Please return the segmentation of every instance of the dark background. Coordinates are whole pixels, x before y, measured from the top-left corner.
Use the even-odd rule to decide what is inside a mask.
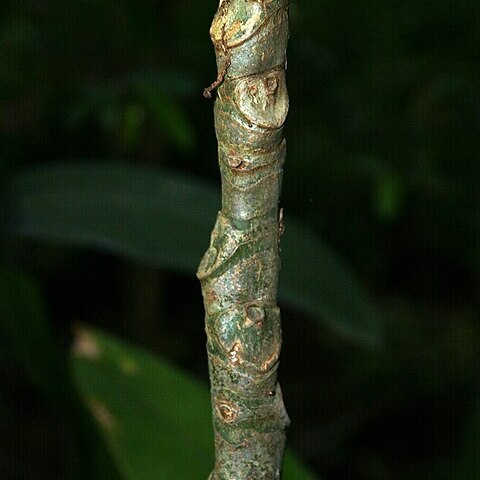
[[[328,248],[330,268],[345,269],[376,317],[374,322],[347,323],[336,329],[320,314],[317,319],[287,302],[283,306],[284,346],[280,374],[291,425],[288,444],[320,477],[329,480],[469,479],[480,477],[479,365],[478,268],[480,103],[479,92],[480,12],[478,0],[371,1],[305,0],[292,2],[288,70],[288,84],[291,106],[286,128],[288,151],[282,200],[288,236],[289,219],[296,219]],[[0,167],[2,175],[2,265],[37,284],[61,353],[67,356],[76,323],[98,326],[176,363],[206,383],[207,373],[202,301],[194,270],[175,258],[175,246],[179,241],[196,254],[206,248],[209,237],[191,232],[174,239],[176,217],[189,205],[164,202],[168,217],[154,249],[163,251],[158,260],[114,245],[89,231],[72,239],[61,231],[24,228],[16,207],[17,175],[35,175],[23,195],[36,192],[50,167],[74,160],[86,173],[100,163],[146,173],[179,174],[207,186],[219,184],[212,106],[200,93],[216,76],[214,53],[207,31],[218,3],[214,0],[155,1],[151,0],[4,0],[0,6]],[[68,424],[27,374],[17,347],[37,331],[27,321],[14,341],[6,334],[0,340],[0,479],[76,479],[78,460]],[[112,219],[102,209],[110,194],[109,183],[81,211],[100,225]],[[142,235],[129,221],[137,216],[154,225],[155,215],[149,217],[141,201],[126,206],[122,226],[131,236]],[[349,283],[326,284],[325,288],[349,305]],[[296,280],[299,285],[323,282],[322,271]],[[298,261],[307,265],[312,261],[299,236]],[[376,346],[359,340],[363,331],[378,339]],[[210,212],[204,221],[213,226],[215,213]],[[49,201],[63,203],[53,190]],[[9,309],[5,306],[3,320],[8,324]]]

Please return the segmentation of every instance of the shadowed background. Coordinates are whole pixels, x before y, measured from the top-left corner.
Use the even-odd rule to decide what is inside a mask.
[[[154,1],[150,0],[4,0],[0,6],[0,229],[0,478],[136,480],[206,478],[211,459],[203,305],[195,270],[206,247],[220,201],[212,102],[203,98],[202,90],[216,78],[215,55],[207,32],[218,3],[213,0]],[[480,129],[479,67],[480,11],[477,0],[375,1],[305,0],[292,2],[287,79],[291,105],[286,127],[288,151],[282,200],[287,228],[282,246],[281,299],[284,339],[280,377],[290,418],[289,446],[310,470],[289,462],[285,480],[322,478],[326,480],[470,480],[480,476],[480,396],[478,388],[480,333],[478,316],[480,207],[478,197]],[[154,353],[158,362],[130,345]]]

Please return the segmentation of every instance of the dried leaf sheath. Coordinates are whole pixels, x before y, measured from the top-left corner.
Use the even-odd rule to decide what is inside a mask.
[[[216,438],[216,462],[211,480],[267,480],[280,479],[285,439],[285,428],[289,422],[277,380],[277,370],[281,345],[280,313],[277,304],[277,285],[280,266],[279,245],[282,227],[278,209],[283,164],[286,152],[282,129],[288,110],[288,98],[285,81],[286,47],[288,35],[288,0],[222,0],[210,31],[217,55],[218,79],[205,93],[219,85],[215,109],[215,123],[222,180],[222,208],[211,236],[211,244],[200,265],[198,275],[201,282],[206,312],[206,326],[212,396],[212,405]]]

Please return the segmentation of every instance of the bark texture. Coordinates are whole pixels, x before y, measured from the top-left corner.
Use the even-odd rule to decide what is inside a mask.
[[[221,0],[210,31],[216,52],[218,72],[217,81],[203,93],[208,97],[213,88],[219,87],[215,107],[215,124],[222,181],[222,208],[212,233],[210,246],[199,267],[198,276],[201,282],[206,312],[206,326],[216,450],[216,463],[209,480],[272,480],[281,478],[286,426],[289,422],[277,377],[281,340],[280,312],[277,303],[277,285],[280,266],[279,243],[283,228],[282,214],[278,209],[283,165],[286,151],[282,130],[288,109],[288,98],[285,81],[286,49],[288,34],[288,0]]]

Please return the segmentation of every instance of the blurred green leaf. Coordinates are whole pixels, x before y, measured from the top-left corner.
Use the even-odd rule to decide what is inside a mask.
[[[353,342],[366,346],[376,346],[381,342],[380,316],[369,297],[347,266],[333,251],[308,229],[294,219],[286,217],[286,230],[281,244],[282,266],[279,294],[282,301],[322,322],[337,334]]]
[[[283,475],[283,480],[314,480],[319,478],[311,472],[306,466],[301,463],[292,452],[287,449],[285,455]]]
[[[400,178],[391,172],[382,176],[377,180],[377,184],[374,193],[374,210],[380,219],[386,222],[393,222],[399,215],[403,206],[404,194],[404,186]]]
[[[179,72],[166,71],[150,75],[138,73],[125,78],[121,78],[107,83],[98,83],[88,87],[77,101],[68,116],[68,121],[72,127],[77,127],[90,118],[96,118],[103,130],[111,134],[116,133],[121,135],[123,143],[130,148],[145,127],[145,119],[149,116],[155,129],[161,133],[182,152],[191,152],[195,144],[195,132],[189,117],[178,102],[178,96],[185,96],[193,90],[195,85]]]
[[[220,199],[217,190],[207,183],[167,171],[124,164],[98,163],[80,164],[76,163],[55,165],[27,170],[15,175],[11,182],[6,207],[7,219],[1,227],[7,234],[100,248],[151,264],[192,273],[206,249]],[[380,337],[378,312],[346,266],[313,234],[293,220],[287,218],[287,226],[282,245],[282,270],[279,296],[289,305],[309,315],[353,341],[368,346],[378,343]]]
[[[80,328],[74,345],[73,368],[78,388],[93,416],[96,420],[110,450],[126,480],[177,479],[185,480],[207,478],[214,463],[213,450],[213,434],[208,390],[199,383],[167,363],[154,358],[145,352],[114,339],[107,335]],[[315,478],[289,454],[286,461],[284,480],[311,480]]]
[[[0,273],[0,331],[11,347],[16,359],[26,372],[30,380],[49,400],[62,419],[71,427],[82,463],[77,466],[81,479],[101,478],[105,480],[118,480],[119,478],[91,422],[73,389],[69,371],[64,358],[59,349],[50,325],[38,284],[30,275],[10,268],[1,268]]]
[[[124,125],[123,140],[125,145],[129,148],[134,147],[137,143],[141,133],[145,118],[145,113],[144,109],[142,105],[136,104],[130,104],[126,106],[123,114],[124,118]]]
[[[462,451],[456,464],[457,470],[459,474],[458,478],[480,478],[480,396],[473,407],[471,414],[467,418],[468,422],[466,426],[464,438],[462,445]]]
[[[103,129],[107,131],[114,130],[121,117],[120,113],[122,106],[122,97],[123,91],[122,86],[117,83],[113,82],[109,84],[98,83],[85,89],[73,105],[68,112],[67,123],[72,127],[78,128],[81,124],[85,122],[90,118],[96,118]]]
[[[195,135],[194,130],[189,118],[183,110],[173,101],[158,86],[147,83],[140,83],[136,85],[141,96],[143,97],[146,107],[152,114],[156,124],[161,130],[181,151],[186,152],[192,151],[195,143]]]
[[[169,96],[178,97],[186,97],[202,91],[202,84],[196,76],[196,73],[192,71],[187,72],[169,69],[162,69],[162,71],[144,72],[134,72],[128,79],[128,83],[135,88],[142,88],[145,86],[158,89],[164,92],[168,92]]]
[[[470,416],[468,414],[463,439],[457,447],[455,455],[444,458],[439,458],[434,462],[418,467],[411,467],[406,469],[405,474],[398,478],[408,480],[471,480],[480,478],[480,403],[478,400],[473,406]]]
[[[2,268],[0,272],[0,332],[9,343],[19,363],[24,367],[35,386],[52,399],[57,399],[63,392],[65,381],[65,372],[64,365],[48,323],[39,287],[35,280],[28,275],[12,269]]]

